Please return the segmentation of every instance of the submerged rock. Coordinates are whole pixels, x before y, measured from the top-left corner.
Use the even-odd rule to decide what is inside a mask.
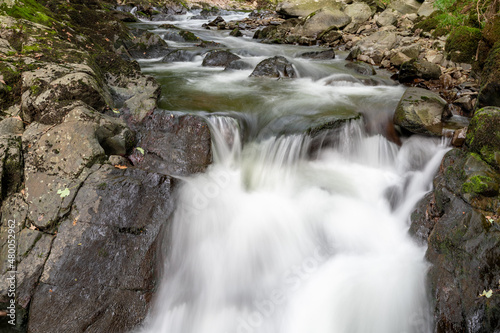
[[[280,56],[275,57],[266,59],[262,61],[257,65],[253,71],[250,76],[253,77],[265,77],[284,78],[282,77],[294,78],[297,76],[294,68],[292,64],[284,57]]]
[[[300,57],[304,58],[315,59],[334,59],[335,57],[335,52],[333,49],[329,49],[324,51],[319,51],[307,52],[300,54]]]
[[[394,115],[394,124],[412,133],[429,135],[434,136],[442,136],[442,119],[444,110],[447,103],[437,94],[426,89],[412,87],[407,89],[405,93],[402,97],[398,105]]]

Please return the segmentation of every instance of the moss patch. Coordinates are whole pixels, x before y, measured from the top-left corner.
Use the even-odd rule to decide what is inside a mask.
[[[46,25],[54,21],[48,14],[47,9],[43,6],[37,2],[33,0],[18,0],[16,5],[9,8],[6,4],[0,5],[0,11],[6,14],[15,18],[24,19],[33,22]]]
[[[455,29],[447,39],[445,47],[445,51],[448,52],[448,56],[452,61],[462,63],[472,63],[475,59],[478,44],[481,39],[481,33],[480,29],[462,26]]]

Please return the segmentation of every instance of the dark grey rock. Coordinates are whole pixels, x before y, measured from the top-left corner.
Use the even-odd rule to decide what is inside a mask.
[[[240,59],[240,57],[228,51],[222,50],[215,50],[207,52],[201,66],[210,67],[226,67],[232,62]]]
[[[253,77],[265,77],[284,78],[282,77],[294,78],[297,76],[294,68],[292,64],[284,57],[280,56],[275,57],[266,59],[260,62],[253,71],[250,76]]]

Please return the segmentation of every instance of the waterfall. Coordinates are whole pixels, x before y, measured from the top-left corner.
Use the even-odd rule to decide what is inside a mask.
[[[404,193],[404,199],[394,211],[384,194],[387,189],[407,182],[416,183],[423,189],[428,187],[446,149],[440,141],[415,137],[405,142],[400,148],[378,135],[368,137],[357,122],[346,125],[337,135],[342,136],[353,131],[361,134],[356,140],[336,140],[342,144],[323,149],[315,159],[307,159],[308,138],[304,136],[273,137],[262,141],[241,145],[238,123],[230,117],[210,117],[218,161],[204,174],[196,175],[184,183],[181,190],[170,236],[172,244],[165,270],[165,276],[153,310],[142,332],[197,333],[245,332],[274,333],[369,333],[407,333],[430,332],[430,319],[424,283],[427,265],[424,259],[424,249],[417,246],[407,236],[408,225],[399,210],[407,212],[406,203],[414,205],[414,196]],[[421,171],[408,174],[420,166]],[[413,192],[413,184],[405,190]]]

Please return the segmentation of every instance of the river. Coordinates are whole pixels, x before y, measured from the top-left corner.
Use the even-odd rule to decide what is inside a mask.
[[[145,22],[137,24],[163,36],[168,34],[159,24],[170,23],[191,31],[202,39],[222,43],[252,68],[232,71],[202,66],[202,55],[193,56],[191,61],[163,63],[158,59],[140,60],[143,72],[154,76],[161,82],[163,90],[159,112],[192,113],[205,117],[212,129],[214,162],[205,173],[184,178],[178,192],[177,208],[165,244],[169,244],[163,271],[163,277],[149,316],[140,331],[144,333],[408,333],[431,332],[432,322],[425,280],[428,264],[424,258],[425,250],[408,236],[409,216],[416,202],[431,189],[433,177],[447,148],[442,140],[415,136],[403,139],[400,146],[384,138],[384,126],[392,115],[406,87],[391,84],[387,73],[377,76],[379,86],[365,85],[366,78],[346,68],[345,54],[339,53],[334,60],[313,60],[300,58],[302,53],[320,49],[316,47],[259,44],[249,33],[242,37],[230,37],[228,31],[214,31],[200,28],[207,20],[190,19],[191,13],[171,22]],[[277,55],[283,55],[293,63],[298,75],[294,80],[248,77],[259,61]],[[310,128],[328,120],[350,118],[342,127],[324,133],[320,140],[304,133]],[[167,40],[169,46],[193,51],[199,49],[192,43]],[[246,14],[226,12],[225,20],[240,19]]]

